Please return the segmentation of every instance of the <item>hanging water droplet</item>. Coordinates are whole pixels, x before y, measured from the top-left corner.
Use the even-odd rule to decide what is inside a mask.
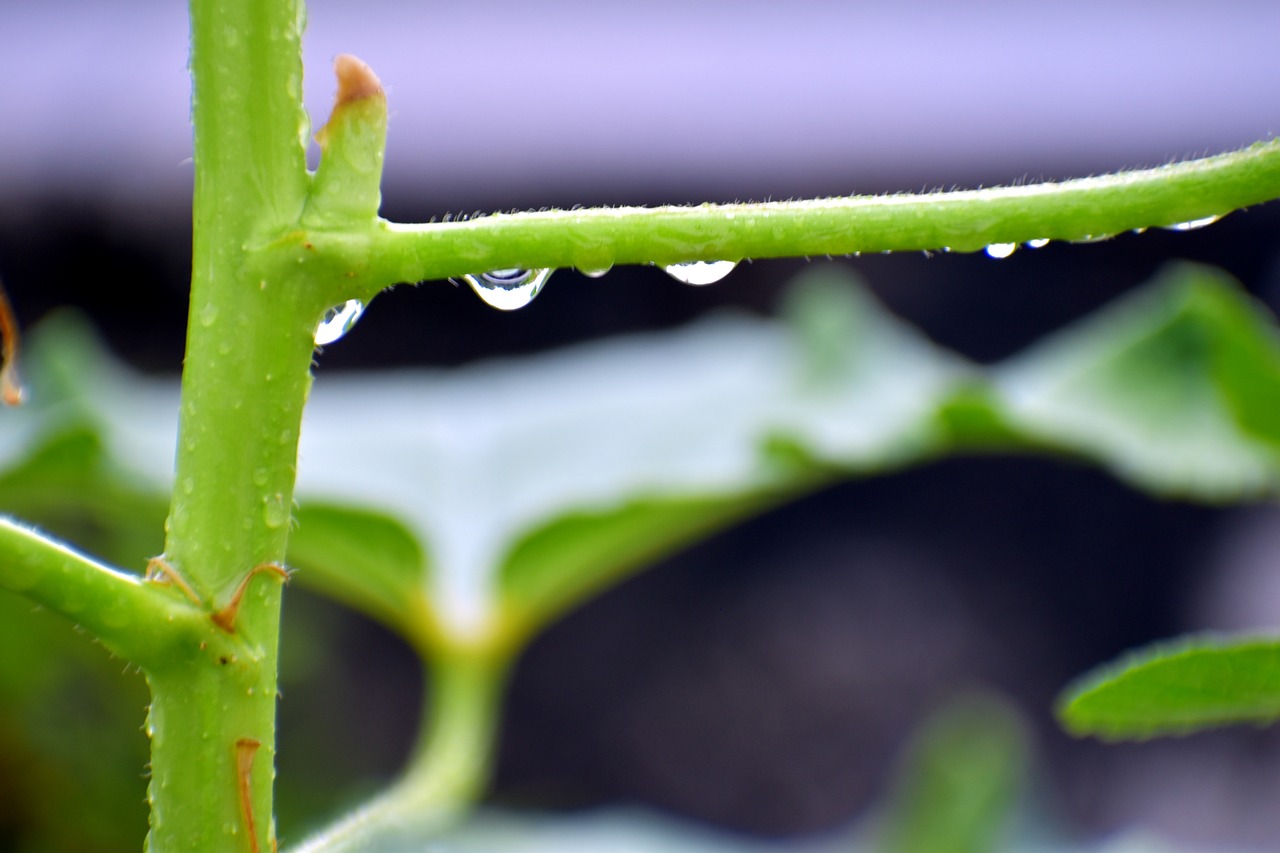
[[[1027,248],[1036,249],[1042,248],[1050,243],[1050,238],[1035,238],[1037,239],[1028,240],[1025,244]]]
[[[352,299],[339,306],[328,309],[315,332],[314,341],[317,346],[323,346],[337,341],[347,334],[360,318],[365,308],[364,304],[358,300]]]
[[[736,262],[727,260],[705,262],[701,261],[688,262],[664,266],[664,271],[672,277],[685,284],[697,286],[708,285],[719,281],[729,274],[736,266]]]
[[[1222,217],[1218,215],[1213,215],[1202,218],[1183,222],[1165,227],[1168,230],[1184,232],[1198,229],[1214,223]]]
[[[529,304],[539,293],[553,272],[551,269],[531,269],[512,268],[495,270],[479,274],[468,274],[460,277],[488,304],[500,310],[516,310]]]
[[[1017,243],[993,243],[985,247],[985,251],[988,256],[992,258],[999,259],[1007,258],[1012,255],[1017,248]]]
[[[586,277],[594,279],[602,277],[612,269],[612,265],[608,265],[598,268],[587,268],[579,267],[578,272]]]

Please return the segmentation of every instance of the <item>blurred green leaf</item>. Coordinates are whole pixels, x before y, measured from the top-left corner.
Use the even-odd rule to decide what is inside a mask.
[[[1064,691],[1058,713],[1065,727],[1076,735],[1095,735],[1108,739],[1144,739],[1165,735],[1177,735],[1237,723],[1269,724],[1280,718],[1280,638],[1228,638],[1197,636],[1146,647],[1089,673]]]
[[[431,553],[430,598],[445,633],[462,638],[527,631],[658,556],[837,476],[882,470],[918,459],[941,446],[933,409],[968,368],[884,312],[844,270],[829,268],[809,273],[791,304],[796,326],[746,317],[718,317],[676,332],[592,344],[512,363],[489,364],[448,372],[318,381],[310,402],[302,439],[299,493],[306,499],[354,503],[396,518]],[[318,572],[341,573],[336,556],[359,547],[296,551],[291,559]]]
[[[1025,776],[1028,748],[1024,728],[1017,714],[1005,703],[989,695],[974,695],[953,700],[924,724],[907,750],[877,847],[883,853],[987,853],[996,849]]]
[[[1237,422],[1237,413],[1257,423],[1276,415],[1274,388],[1258,378],[1274,368],[1274,329],[1231,279],[1219,271],[1190,263],[1168,267],[1151,285],[1035,346],[995,370],[995,378],[1009,423],[1031,441],[1098,460],[1120,476],[1157,495],[1219,501],[1261,496],[1277,484],[1277,458]],[[1240,366],[1254,356],[1273,359],[1251,367]]]
[[[331,597],[349,603],[412,640],[420,639],[422,631],[431,629],[422,621],[430,615],[424,594],[429,569],[421,545],[404,526],[388,516],[376,512],[319,503],[308,503],[296,513],[297,527],[290,537],[289,558],[291,563],[306,566],[303,575],[304,581]]]

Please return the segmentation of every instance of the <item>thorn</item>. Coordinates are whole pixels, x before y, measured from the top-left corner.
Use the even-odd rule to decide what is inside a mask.
[[[148,560],[144,575],[144,580],[155,583],[167,585],[171,584],[176,585],[197,607],[203,607],[203,603],[199,597],[176,569],[161,556],[156,556]]]
[[[6,406],[17,406],[23,402],[24,391],[17,373],[17,361],[20,343],[20,334],[14,313],[2,284],[0,284],[0,338],[3,344],[3,366],[0,370],[0,399]]]
[[[290,577],[289,571],[282,566],[274,563],[264,563],[256,566],[249,571],[236,588],[228,604],[222,608],[210,614],[212,621],[226,632],[235,633],[234,623],[243,597],[252,578],[261,573],[266,572],[277,575],[287,584]]]
[[[313,137],[324,148],[327,143],[329,126],[344,107],[369,98],[386,96],[379,79],[365,62],[350,54],[339,54],[334,61],[334,69],[337,79],[337,90],[329,121]]]
[[[251,774],[254,758],[257,751],[261,746],[261,742],[252,738],[240,738],[235,745],[237,758],[238,790],[243,817],[246,827],[252,853],[260,853],[256,832],[256,825],[251,797]],[[273,851],[275,846],[273,841]]]
[[[384,94],[380,81],[368,64],[351,54],[344,54],[337,55],[334,61],[334,69],[338,83],[338,87],[335,103],[335,109],[345,104],[366,98]]]

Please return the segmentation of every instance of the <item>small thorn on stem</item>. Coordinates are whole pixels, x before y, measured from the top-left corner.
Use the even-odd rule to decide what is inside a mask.
[[[289,580],[290,576],[288,569],[274,563],[264,563],[256,566],[250,570],[237,586],[229,602],[222,608],[210,614],[212,621],[226,632],[235,633],[235,620],[244,595],[252,578],[261,573],[265,572],[273,574],[281,578],[286,584]]]
[[[24,390],[18,377],[17,362],[20,343],[20,334],[14,313],[2,284],[0,284],[0,339],[3,345],[2,352],[3,366],[0,370],[0,401],[9,406],[16,406],[22,404],[24,397]]]
[[[193,589],[175,568],[165,560],[163,556],[157,556],[148,560],[143,579],[155,583],[176,585],[196,606],[203,607],[203,603]]]
[[[345,104],[366,98],[384,94],[380,81],[368,64],[351,54],[339,54],[334,61],[334,68],[338,84],[338,88],[335,103],[335,110]]]
[[[256,824],[251,796],[251,775],[253,763],[257,751],[261,746],[261,741],[251,738],[241,738],[235,743],[237,762],[239,799],[252,853],[261,853],[256,834]]]

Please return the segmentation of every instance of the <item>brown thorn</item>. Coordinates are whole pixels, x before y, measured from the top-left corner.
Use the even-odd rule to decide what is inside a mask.
[[[13,310],[2,284],[0,284],[0,337],[2,344],[3,366],[0,370],[0,401],[9,406],[16,406],[22,404],[24,393],[17,371],[17,361],[20,344],[20,334]]]
[[[343,53],[334,58],[334,69],[338,84],[335,102],[335,111],[339,106],[359,100],[384,94],[379,79],[367,63],[353,55]]]
[[[144,579],[153,583],[172,584],[177,586],[195,605],[203,607],[203,603],[193,589],[172,566],[161,556],[156,556],[148,560],[145,571]]]
[[[241,738],[235,743],[237,757],[238,789],[242,814],[249,838],[251,853],[261,853],[256,834],[256,825],[251,797],[251,774],[254,758],[257,751],[261,746],[261,742],[252,738]]]
[[[226,632],[235,633],[234,623],[243,597],[252,578],[263,572],[267,572],[277,575],[287,584],[290,576],[288,570],[276,563],[263,563],[252,568],[240,582],[236,588],[228,604],[222,608],[210,614],[212,621]]]

